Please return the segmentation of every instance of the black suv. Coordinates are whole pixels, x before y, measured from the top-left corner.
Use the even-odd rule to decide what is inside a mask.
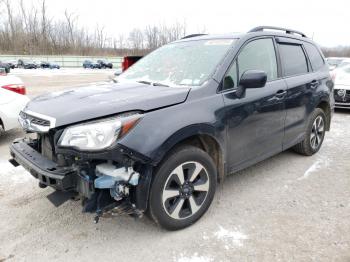
[[[18,67],[21,67],[25,69],[37,69],[38,66],[37,65],[34,61],[25,59],[19,59],[18,62]]]
[[[60,69],[60,66],[58,64],[46,61],[41,61],[40,66],[41,68],[46,69],[44,68],[55,69]]]
[[[101,66],[101,68],[107,68],[111,69],[113,68],[113,64],[112,63],[107,61],[108,60],[97,60],[97,64],[98,62]]]
[[[94,86],[45,95],[33,99],[20,114],[19,120],[26,131],[36,133],[38,137],[19,139],[11,144],[12,163],[26,168],[39,182],[40,187],[50,186],[58,190],[74,193],[83,200],[83,211],[96,213],[95,221],[105,213],[124,213],[140,216],[145,210],[160,225],[171,230],[183,228],[192,224],[204,214],[212,202],[218,181],[223,181],[225,175],[231,174],[290,148],[301,154],[308,156],[315,154],[321,147],[326,131],[330,129],[331,118],[334,106],[333,85],[325,59],[316,44],[300,32],[274,27],[258,27],[244,34],[216,36],[204,35],[188,37],[163,46],[140,60],[117,78],[117,83],[108,83],[98,88]]]
[[[83,63],[83,68],[86,68],[84,69],[89,68],[94,69],[98,68],[96,69],[100,69],[102,68],[100,63],[96,62],[94,62],[91,60],[85,60]]]

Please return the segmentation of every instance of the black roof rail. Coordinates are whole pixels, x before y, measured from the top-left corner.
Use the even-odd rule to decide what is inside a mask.
[[[287,34],[298,34],[303,37],[308,37],[305,34],[299,31],[294,30],[285,28],[270,26],[259,26],[254,28],[249,31],[248,32],[248,33],[253,32],[257,32],[262,31],[266,29],[274,30],[283,31]]]
[[[189,34],[191,35],[187,35],[180,39],[185,39],[199,36],[208,35],[206,34]]]

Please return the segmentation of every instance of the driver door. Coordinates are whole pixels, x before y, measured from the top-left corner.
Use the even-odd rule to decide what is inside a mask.
[[[277,153],[282,151],[282,143],[284,135],[284,124],[286,115],[284,97],[285,97],[287,88],[284,80],[279,78],[279,73],[274,40],[272,37],[255,39],[245,44],[232,64],[227,72],[223,82],[223,96],[225,107],[225,118],[227,130],[227,145],[229,172],[234,172]],[[236,93],[239,80],[243,73],[248,70],[263,70],[267,75],[267,82],[265,86],[261,88],[246,89],[241,97],[238,97]]]

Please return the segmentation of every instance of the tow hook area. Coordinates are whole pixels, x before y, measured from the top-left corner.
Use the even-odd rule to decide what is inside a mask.
[[[83,208],[87,212],[92,209],[96,208],[96,215],[93,222],[97,224],[101,216],[127,214],[136,217],[142,216],[142,212],[137,210],[135,204],[131,203],[130,198],[130,194],[131,188],[138,185],[140,175],[138,172],[134,171],[132,167],[117,167],[111,162],[96,165],[95,173],[97,177],[94,182],[95,192],[87,205]]]

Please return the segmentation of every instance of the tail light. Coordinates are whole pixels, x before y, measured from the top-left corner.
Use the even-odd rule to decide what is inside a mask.
[[[7,90],[15,92],[19,94],[24,95],[26,94],[26,89],[24,85],[22,84],[8,84],[10,85],[6,85],[2,86],[2,88],[7,89]]]
[[[336,73],[334,69],[330,74],[332,81],[334,82],[336,77]]]

